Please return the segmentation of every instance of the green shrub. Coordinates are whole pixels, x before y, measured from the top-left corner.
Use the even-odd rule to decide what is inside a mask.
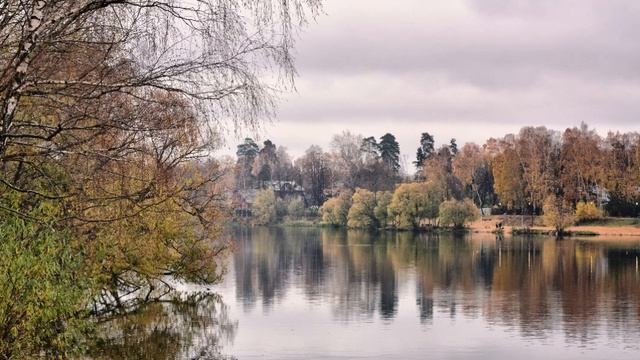
[[[468,222],[477,220],[480,216],[480,211],[470,199],[465,199],[464,201],[450,200],[444,202],[440,205],[439,210],[440,217],[439,218],[441,226],[452,226],[455,228],[462,228]]]
[[[366,189],[362,189],[358,188],[352,197],[352,204],[348,212],[347,220],[347,225],[351,228],[373,228],[378,226],[378,222],[375,215],[376,201],[376,197],[374,193]]]

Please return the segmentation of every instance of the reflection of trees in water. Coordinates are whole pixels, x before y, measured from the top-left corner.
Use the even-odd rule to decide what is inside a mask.
[[[333,270],[327,275],[326,295],[331,296],[334,314],[341,319],[346,320],[359,317],[369,318],[378,310],[382,318],[391,318],[395,315],[397,306],[397,273],[387,248],[390,243],[380,235],[362,231],[327,230],[322,233],[323,249],[326,261]]]
[[[283,291],[294,274],[302,277],[304,287],[307,295],[311,297],[317,297],[322,283],[324,266],[323,261],[322,245],[319,239],[320,232],[316,229],[292,229],[257,227],[255,228],[241,228],[236,230],[236,239],[237,249],[234,255],[235,279],[238,299],[241,299],[245,308],[251,308],[260,299],[265,307],[269,308],[275,300],[283,296]]]
[[[169,301],[148,304],[137,312],[111,320],[99,326],[100,340],[89,350],[89,356],[96,359],[230,359],[222,354],[224,345],[234,340],[238,324],[229,318],[226,306],[218,295],[207,293],[194,293],[184,296],[177,296]]]
[[[640,332],[640,278],[633,253],[623,244],[618,251],[615,244],[547,239],[515,238],[506,240],[484,235],[438,235],[384,232],[378,234],[337,229],[306,229],[256,228],[238,231],[239,250],[235,255],[237,296],[247,307],[261,301],[268,306],[292,285],[303,288],[309,300],[320,299],[331,304],[335,316],[342,320],[374,317],[376,313],[383,319],[392,319],[397,312],[399,279],[405,278],[409,272],[415,273],[416,305],[420,321],[429,322],[435,312],[446,313],[450,316],[483,317],[487,322],[518,328],[524,336],[543,338],[551,331],[563,331],[570,340],[588,342],[606,330],[609,336],[638,338]]]

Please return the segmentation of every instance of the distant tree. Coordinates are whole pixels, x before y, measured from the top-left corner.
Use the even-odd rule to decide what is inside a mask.
[[[274,193],[271,189],[266,189],[258,192],[254,201],[252,209],[255,224],[265,225],[273,223],[277,221],[278,213],[277,215],[276,201],[277,203],[276,197]]]
[[[556,165],[560,154],[560,142],[559,136],[556,132],[549,130],[544,127],[524,127],[520,131],[516,139],[514,149],[518,156],[522,173],[522,177],[525,185],[524,192],[525,199],[528,205],[532,207],[531,212],[536,213],[541,208],[544,198],[557,187]]]
[[[473,198],[478,200],[478,206],[482,208],[487,204],[492,205],[496,203],[496,195],[494,187],[494,180],[490,162],[485,159],[476,170],[473,176],[472,190],[474,193]]]
[[[586,124],[582,123],[580,128],[567,129],[562,136],[562,144],[559,161],[560,187],[566,200],[575,203],[580,200],[595,201],[599,201],[592,190],[598,185],[598,180],[603,178],[603,155],[600,147],[601,139],[594,130],[588,128]]]
[[[365,188],[375,191],[391,189],[393,188],[397,180],[397,176],[395,176],[392,169],[391,169],[379,159],[376,161],[365,163],[360,169],[357,174],[357,182],[358,187]]]
[[[301,185],[301,181],[299,178],[299,174],[294,167],[290,156],[288,153],[286,148],[282,146],[278,146],[276,151],[276,155],[277,161],[274,168],[272,170],[272,176],[273,180],[284,181],[298,181]]]
[[[548,226],[553,227],[557,236],[562,236],[565,229],[573,225],[575,221],[575,216],[573,208],[569,202],[561,197],[554,195],[550,195],[545,198],[543,206],[543,220],[545,225]]]
[[[503,205],[510,210],[523,208],[525,196],[524,194],[525,188],[521,165],[517,153],[512,148],[508,148],[503,152],[495,157],[492,164],[493,175],[495,183],[495,191]]]
[[[449,148],[452,155],[454,158],[458,153],[458,146],[455,138],[452,138],[450,141]]]
[[[423,186],[423,190],[426,195],[426,201],[421,205],[423,206],[421,215],[424,218],[428,219],[430,223],[439,217],[439,207],[442,202],[447,199],[446,192],[439,183],[427,181]]]
[[[374,210],[374,214],[380,227],[386,227],[389,221],[389,217],[388,208],[391,202],[393,195],[393,193],[389,191],[380,191],[376,193],[376,206]]]
[[[426,160],[433,154],[435,147],[434,137],[427,132],[421,134],[420,142],[420,146],[417,150],[416,155],[416,160],[413,162],[420,174],[424,161]]]
[[[239,157],[244,157],[255,158],[259,152],[259,147],[252,138],[245,138],[243,143],[239,144],[237,147],[236,155]]]
[[[304,202],[303,200],[299,198],[295,198],[288,202],[287,209],[288,216],[292,219],[296,220],[301,218],[304,217],[305,213],[305,207]]]
[[[453,173],[461,182],[464,187],[474,193],[475,193],[475,189],[471,189],[474,187],[476,170],[483,164],[483,156],[478,145],[471,143],[466,143],[453,161],[452,168]]]
[[[239,144],[236,152],[237,158],[236,187],[244,189],[249,188],[253,186],[253,168],[254,162],[259,152],[259,147],[252,138],[245,138],[243,143]]]
[[[332,171],[335,175],[337,181],[344,187],[354,190],[359,184],[358,179],[358,175],[363,166],[363,159],[361,150],[362,140],[362,136],[353,134],[347,131],[333,136],[331,143],[331,165]]]
[[[254,160],[253,169],[253,176],[257,178],[257,180],[262,182],[269,181],[273,180],[273,175],[274,169],[276,169],[278,165],[277,149],[275,144],[274,144],[269,140],[263,141],[263,148],[259,150],[258,154]]]
[[[361,147],[360,149],[364,157],[364,162],[367,164],[374,163],[378,161],[380,157],[379,146],[375,137],[372,136],[362,139]]]
[[[436,186],[443,191],[446,199],[452,198],[461,199],[463,196],[462,184],[458,178],[453,175],[452,155],[448,146],[442,146],[438,151],[427,159],[423,165],[423,177],[428,182]]]
[[[395,136],[389,133],[387,133],[380,138],[379,148],[380,152],[380,156],[383,162],[391,171],[395,175],[399,174],[400,166],[400,151],[399,144],[396,140]]]
[[[358,188],[352,196],[352,204],[348,212],[347,223],[348,227],[353,228],[377,228],[379,224],[375,215],[376,201],[376,195],[371,191],[366,189]]]
[[[271,140],[268,139],[263,142],[263,147],[260,151],[260,153],[267,154],[267,156],[269,156],[275,159],[277,147],[276,146]]]
[[[414,229],[418,227],[423,219],[434,219],[438,217],[439,206],[443,199],[443,194],[437,187],[427,183],[420,182],[418,183],[407,183],[399,185],[393,194],[391,202],[388,207],[388,212],[397,227],[401,229]]]
[[[449,200],[442,203],[439,207],[439,220],[441,225],[448,226],[452,226],[455,228],[462,228],[466,223],[477,220],[480,216],[480,212],[473,202],[473,201],[467,198],[462,201],[456,200]]]
[[[603,164],[606,164],[606,171],[601,172],[602,177],[600,181],[606,188],[630,200],[637,196],[637,187],[640,182],[640,134],[635,132],[622,134],[618,132],[609,132],[603,144]]]
[[[384,190],[393,188],[398,178],[399,166],[399,147],[392,134],[387,134],[382,138],[380,143],[373,137],[363,138],[360,150],[362,159],[354,179],[354,184],[358,187],[369,189],[373,191]]]
[[[344,190],[338,197],[332,198],[326,201],[321,208],[321,212],[323,221],[328,224],[338,226],[347,226],[348,214],[352,201],[352,192],[349,190]]]
[[[322,151],[322,148],[316,145],[312,145],[309,149],[307,149],[304,156],[296,160],[295,165],[299,172],[306,192],[310,195],[312,204],[319,205],[325,200],[324,190],[331,186],[331,173],[329,156]]]

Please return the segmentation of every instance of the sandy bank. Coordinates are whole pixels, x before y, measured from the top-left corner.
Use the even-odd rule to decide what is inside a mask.
[[[520,216],[490,216],[474,222],[469,225],[471,231],[479,233],[490,233],[496,231],[496,223],[502,222],[504,229],[504,233],[510,234],[514,228],[519,228],[528,227],[534,230],[545,231],[553,231],[551,227],[542,226],[540,217],[533,218],[525,216],[524,219]],[[568,227],[569,232],[587,232],[594,233],[600,236],[623,236],[640,237],[640,226],[634,225],[615,225],[616,221],[611,221],[612,225],[589,225],[591,224]]]

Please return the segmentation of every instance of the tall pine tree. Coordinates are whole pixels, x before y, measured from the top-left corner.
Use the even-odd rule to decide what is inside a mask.
[[[420,142],[420,146],[417,150],[416,157],[416,161],[414,161],[414,164],[418,170],[422,169],[425,160],[427,160],[433,154],[434,150],[434,137],[427,132],[421,134]]]
[[[382,160],[389,169],[391,169],[394,174],[398,174],[400,167],[399,159],[400,153],[399,143],[396,140],[395,136],[389,133],[387,133],[380,138],[379,148],[380,156]]]

